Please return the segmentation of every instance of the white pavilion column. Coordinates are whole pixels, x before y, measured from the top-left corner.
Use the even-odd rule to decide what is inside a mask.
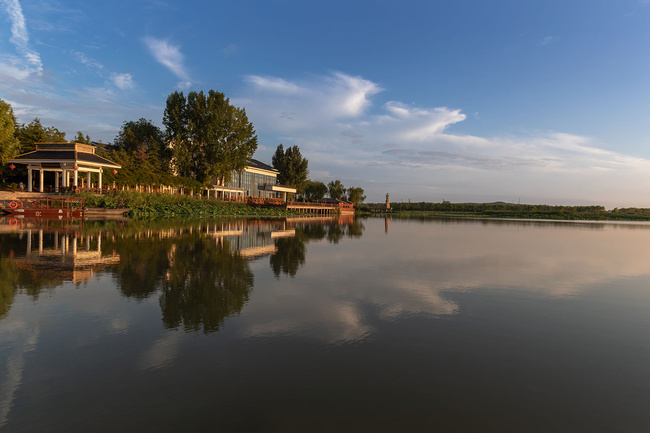
[[[28,188],[27,190],[28,192],[32,192],[32,182],[33,180],[32,175],[33,177],[32,167],[30,166],[28,166],[28,179],[27,184]]]
[[[76,189],[78,186],[78,170],[74,170],[74,178],[73,185]]]
[[[86,188],[90,188],[91,186],[91,173],[89,170],[87,173]]]
[[[102,185],[102,180],[103,168],[100,167],[98,175],[98,188],[101,193]]]
[[[69,186],[68,183],[68,170],[67,170],[64,168],[62,172],[62,185],[64,188]]]
[[[58,172],[55,172],[55,192],[59,193],[59,176],[60,176]]]
[[[44,191],[44,170],[41,168],[39,171],[39,192],[43,193]]]

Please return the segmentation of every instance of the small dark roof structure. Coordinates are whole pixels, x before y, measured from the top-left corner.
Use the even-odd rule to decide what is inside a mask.
[[[249,168],[250,167],[269,171],[278,172],[278,170],[269,165],[266,164],[254,159],[250,159],[248,163]]]
[[[100,166],[106,168],[121,168],[121,166],[105,158],[99,156],[95,154],[96,146],[79,143],[37,143],[35,151],[29,152],[18,156],[9,161],[12,163],[21,163],[25,164],[45,162],[46,163],[72,163],[96,166]]]
[[[109,169],[115,170],[120,169],[120,165],[96,154],[97,145],[74,143],[36,143],[36,150],[22,154],[8,161],[9,163],[26,164],[28,177],[27,182],[28,192],[32,192],[33,184],[33,171],[39,172],[39,191],[44,193],[44,172],[56,172],[54,190],[59,192],[59,182],[61,181],[63,187],[78,186],[80,172],[86,172],[86,185],[91,184],[91,173],[97,173],[98,179],[98,187],[102,188],[102,175],[104,170]],[[73,173],[72,186],[69,177]]]
[[[341,203],[346,204],[353,204],[352,202],[347,200],[343,200],[328,198],[323,198],[318,201],[320,203],[333,204],[337,204]]]

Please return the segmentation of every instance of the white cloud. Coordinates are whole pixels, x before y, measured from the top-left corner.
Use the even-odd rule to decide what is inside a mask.
[[[13,78],[21,81],[27,79],[33,74],[40,75],[43,71],[43,67],[39,53],[33,50],[29,46],[29,35],[27,27],[20,3],[16,0],[0,0],[0,4],[4,7],[11,21],[11,36],[10,41],[16,48],[18,56],[4,56],[1,61],[0,68],[1,72]]]
[[[125,73],[117,74],[119,73],[114,73],[111,77],[113,84],[117,87],[122,90],[127,90],[133,88],[134,86],[133,78],[131,74]]]
[[[283,79],[274,77],[265,77],[253,75],[246,77],[246,81],[254,85],[258,90],[263,91],[276,92],[280,94],[299,94],[308,91],[308,90],[294,83],[289,82]]]
[[[458,132],[468,117],[459,109],[443,107],[418,107],[398,101],[373,104],[373,97],[383,90],[379,85],[364,78],[336,73],[301,81],[293,81],[278,77],[249,76],[245,79],[248,86],[240,97],[231,99],[236,105],[245,107],[263,142],[266,136],[278,141],[259,150],[269,152],[258,157],[270,160],[270,153],[279,142],[287,146],[297,144],[310,161],[310,173],[330,174],[333,178],[315,179],[327,181],[337,178],[347,185],[363,186],[369,202],[380,201],[388,190],[398,197],[420,201],[438,201],[444,197],[453,201],[488,201],[521,199],[529,202],[565,204],[597,203],[612,207],[650,205],[645,193],[650,187],[650,160],[616,152],[588,137],[559,132],[547,132],[516,136],[478,136]]]
[[[160,63],[171,71],[175,76],[181,80],[178,87],[187,87],[191,86],[191,80],[184,64],[184,57],[179,47],[171,44],[167,41],[150,37],[146,37],[144,41],[152,56]]]
[[[100,71],[104,68],[102,64],[98,61],[90,58],[83,53],[76,51],[72,51],[73,56],[81,63],[91,69],[95,69]]]
[[[545,36],[540,43],[542,46],[550,44],[552,41],[553,43],[554,37],[552,36]]]
[[[382,90],[377,84],[359,77],[354,77],[341,73],[335,73],[331,80],[332,85],[334,92],[334,102],[335,109],[341,110],[341,116],[348,116],[355,117],[363,114],[370,104],[370,97],[378,93]]]
[[[239,52],[239,47],[235,44],[231,44],[221,50],[222,53],[226,55],[230,55]]]

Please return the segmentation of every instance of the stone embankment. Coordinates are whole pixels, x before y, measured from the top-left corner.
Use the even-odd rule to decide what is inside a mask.
[[[19,192],[0,191],[0,200],[9,200],[16,199],[19,197],[27,197],[40,196],[45,195],[45,194],[37,192],[23,192],[17,191]]]

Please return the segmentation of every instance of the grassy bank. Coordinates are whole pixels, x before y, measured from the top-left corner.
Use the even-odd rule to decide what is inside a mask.
[[[627,208],[607,210],[602,206],[560,206],[538,205],[527,205],[500,203],[481,204],[469,203],[394,203],[390,214],[397,216],[443,216],[489,218],[530,219],[564,220],[575,221],[579,220],[590,221],[650,221],[650,209],[644,208]],[[361,206],[359,214],[385,214],[385,204],[371,205]]]
[[[130,208],[129,217],[136,218],[164,217],[180,215],[207,216],[277,216],[294,215],[296,212],[289,211],[282,207],[263,207],[251,206],[241,203],[227,202],[211,199],[203,199],[199,197],[192,197],[181,195],[157,194],[150,194],[131,191],[120,191],[120,192],[102,195],[81,192],[80,196],[86,197],[86,207],[94,207],[115,209],[116,208]]]

